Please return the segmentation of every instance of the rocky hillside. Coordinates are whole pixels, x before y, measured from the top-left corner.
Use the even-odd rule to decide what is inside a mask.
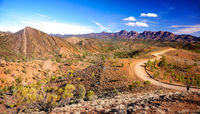
[[[26,57],[42,57],[55,55],[60,54],[65,54],[66,56],[70,56],[71,54],[78,53],[70,44],[63,39],[56,37],[50,36],[47,34],[38,30],[28,27],[24,28],[24,29],[12,34],[8,34],[4,36],[4,37],[0,39],[0,44],[4,46],[5,46],[5,48],[12,50],[17,53],[24,55]]]
[[[194,36],[188,35],[177,35],[170,32],[164,31],[156,31],[158,32],[152,31],[145,31],[141,33],[140,33],[133,31],[127,32],[129,31],[122,30],[122,31],[115,33],[109,33],[105,32],[97,33],[84,34],[76,35],[64,35],[61,37],[71,37],[73,36],[87,38],[112,38],[116,39],[120,38],[127,39],[146,39],[161,40],[178,41],[185,41],[189,42],[200,41],[200,38]],[[60,37],[62,36],[60,35],[59,35]],[[59,34],[55,35],[56,36]]]

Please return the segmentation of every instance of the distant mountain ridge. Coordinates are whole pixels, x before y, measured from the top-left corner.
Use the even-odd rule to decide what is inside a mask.
[[[161,40],[178,41],[182,41],[193,42],[200,41],[200,38],[198,37],[197,37],[190,35],[178,35],[171,33],[173,32],[161,31],[145,31],[141,33],[139,33],[135,31],[131,31],[129,32],[125,30],[121,30],[120,32],[112,33],[103,32],[99,33],[80,34],[78,35],[65,35],[55,34],[51,34],[52,36],[65,37],[74,37],[91,38],[104,38],[121,39],[144,39]]]

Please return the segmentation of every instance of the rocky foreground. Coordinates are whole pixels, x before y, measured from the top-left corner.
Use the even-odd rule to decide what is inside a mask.
[[[150,113],[192,113],[197,114],[195,113],[200,113],[200,93],[194,93],[178,92],[174,92],[170,91],[165,93],[161,90],[156,90],[158,91],[152,91],[148,93],[124,93],[114,97],[115,98],[103,98],[92,101],[86,101],[88,102],[81,101],[81,102],[77,104],[73,104],[65,107],[56,108],[50,113],[54,114],[73,113],[77,114],[82,113],[118,113],[122,114],[127,113],[143,113],[141,114]],[[42,114],[45,112],[39,112]]]

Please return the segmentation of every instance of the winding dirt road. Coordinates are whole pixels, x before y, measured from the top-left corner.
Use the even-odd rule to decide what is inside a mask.
[[[134,71],[137,77],[145,81],[148,80],[154,85],[167,88],[176,90],[185,91],[186,91],[186,87],[176,85],[172,85],[160,82],[156,80],[155,80],[148,75],[145,70],[144,66],[145,64],[148,60],[149,59],[142,59],[144,60],[139,60],[135,62],[132,64],[131,65],[132,70]],[[157,52],[152,53],[152,55],[156,56],[154,57],[156,58],[152,59],[153,60],[161,58],[161,54],[163,54],[169,51],[176,50],[173,48],[170,48]],[[200,89],[194,88],[190,88],[190,91],[196,92],[200,92]]]

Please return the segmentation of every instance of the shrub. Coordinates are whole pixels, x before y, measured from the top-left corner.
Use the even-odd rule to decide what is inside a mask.
[[[166,67],[168,64],[165,56],[162,56],[161,61],[157,64],[161,67]]]
[[[166,78],[168,77],[166,72],[164,72],[164,80],[168,79]]]
[[[152,63],[149,59],[146,64],[146,67],[151,67],[152,65]]]
[[[94,99],[95,92],[91,90],[86,93],[86,97],[87,97],[89,101],[90,99],[90,101]]]
[[[15,104],[5,104],[6,108],[12,108],[16,106]]]
[[[106,60],[105,55],[101,55],[101,60],[104,61]]]
[[[28,70],[24,69],[21,71],[26,74],[28,72],[26,71]]]
[[[124,63],[123,64],[122,62],[121,67],[124,67]]]
[[[143,83],[146,85],[150,85],[152,83],[148,80]]]
[[[59,77],[57,76],[52,76],[50,80],[53,81],[57,80]]]
[[[79,77],[77,77],[76,80],[79,81],[82,79]]]
[[[126,75],[122,75],[122,78],[125,79],[128,77]]]
[[[4,96],[5,93],[3,89],[0,89],[0,96]]]
[[[71,70],[69,72],[69,77],[73,77],[74,76],[74,72],[75,71]]]
[[[156,71],[153,76],[156,78],[158,78],[160,74],[160,72],[158,71]]]
[[[170,83],[172,83],[172,79],[170,79]]]
[[[48,113],[52,111],[52,109],[56,107],[57,106],[61,106],[66,105],[73,96],[73,92],[75,89],[74,85],[68,84],[63,88],[59,88],[55,87],[48,83],[48,81],[39,81],[41,82],[34,83],[30,85],[26,86],[19,86],[14,94],[14,95],[16,98],[16,104],[18,108],[33,109],[37,109],[41,111],[44,111]]]
[[[78,94],[80,99],[84,99],[86,94],[86,91],[84,86],[83,85],[79,85],[78,88]]]
[[[5,73],[6,75],[11,73],[11,70],[10,69],[6,69],[8,70],[4,71],[4,75]]]
[[[115,95],[119,95],[120,94],[118,90],[115,88],[113,91],[113,92]]]
[[[22,80],[22,79],[23,78],[19,77],[15,79],[15,81],[17,85],[21,84]]]
[[[132,90],[134,89],[132,88],[140,87],[141,86],[141,82],[139,81],[133,81],[131,85],[129,85],[129,89]]]
[[[95,77],[95,74],[93,72],[91,75],[91,78]]]

